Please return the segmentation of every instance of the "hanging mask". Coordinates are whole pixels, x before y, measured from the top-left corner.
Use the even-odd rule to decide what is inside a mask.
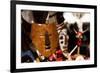
[[[57,31],[56,26],[55,24],[38,24],[34,23],[33,25],[32,23],[31,32],[32,42],[34,45],[37,51],[38,50],[41,54],[42,55],[46,57],[48,57],[55,52],[57,47],[58,47],[58,35]]]
[[[59,35],[59,42],[60,48],[62,51],[64,56],[67,57],[68,51],[68,40],[69,38],[67,33],[67,29],[63,28],[65,29],[61,29],[59,33],[59,29],[58,31]]]

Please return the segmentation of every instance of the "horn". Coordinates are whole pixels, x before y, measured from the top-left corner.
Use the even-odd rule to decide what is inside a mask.
[[[23,19],[27,22],[31,24],[35,22],[34,21],[33,14],[31,10],[21,10],[21,15]]]
[[[49,11],[45,22],[47,25],[49,22]]]

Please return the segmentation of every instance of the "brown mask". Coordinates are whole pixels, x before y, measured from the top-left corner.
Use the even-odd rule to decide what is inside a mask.
[[[58,46],[58,35],[57,31],[56,26],[55,24],[47,24],[49,25],[45,24],[34,24],[36,23],[32,24],[31,32],[32,42],[34,45],[37,51],[38,50],[43,56],[48,57],[55,52],[55,51]]]

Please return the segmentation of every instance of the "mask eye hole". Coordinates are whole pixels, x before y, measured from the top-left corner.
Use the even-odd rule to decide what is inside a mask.
[[[63,35],[62,37],[61,35],[59,39],[63,39]]]
[[[63,44],[63,41],[59,42],[62,44]]]

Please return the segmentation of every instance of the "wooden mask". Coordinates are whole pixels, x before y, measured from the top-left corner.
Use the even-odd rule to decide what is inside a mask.
[[[57,31],[56,26],[55,24],[37,24],[33,23],[32,25],[31,32],[32,42],[34,45],[37,51],[38,50],[41,54],[42,55],[46,57],[48,57],[56,51],[56,47],[57,48],[59,43],[57,42],[59,42],[58,39],[58,35]]]

